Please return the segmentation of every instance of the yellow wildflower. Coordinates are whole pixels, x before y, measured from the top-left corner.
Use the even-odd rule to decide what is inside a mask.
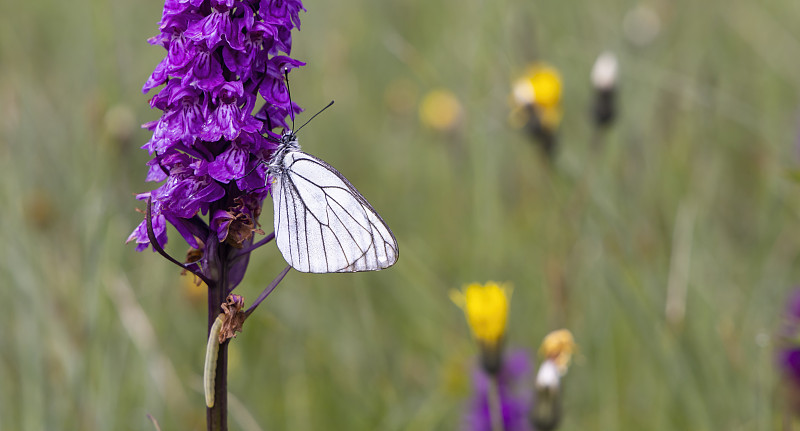
[[[450,296],[456,304],[464,310],[468,323],[475,338],[482,344],[491,349],[496,348],[502,340],[506,329],[510,296],[512,289],[506,284],[499,284],[491,281],[483,285],[477,283],[469,284],[460,291],[453,291]]]
[[[551,133],[556,131],[563,115],[561,106],[562,84],[560,75],[554,67],[544,63],[537,63],[530,66],[522,76],[514,82],[512,92],[513,98],[517,109],[525,110],[533,108],[541,127]]]
[[[535,93],[535,103],[542,108],[551,108],[560,105],[562,87],[560,74],[554,67],[541,63],[533,65],[529,68],[526,74],[534,89]]]
[[[565,374],[568,368],[572,354],[577,351],[577,346],[574,341],[572,333],[566,329],[560,329],[549,333],[544,339],[540,347],[539,352],[542,357],[553,361],[558,368],[561,375]]]

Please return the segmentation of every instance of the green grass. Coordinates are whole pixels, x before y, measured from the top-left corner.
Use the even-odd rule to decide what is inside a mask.
[[[377,273],[321,276],[290,273],[230,347],[231,429],[342,430],[458,430],[476,353],[460,310],[449,302],[447,291],[468,282],[494,280],[514,283],[508,344],[534,352],[546,332],[563,326],[573,331],[581,351],[566,378],[564,430],[775,429],[783,417],[773,362],[774,338],[788,290],[800,280],[800,186],[789,176],[797,167],[800,7],[791,1],[680,1],[652,3],[661,16],[661,32],[652,44],[639,48],[625,40],[621,21],[636,2],[454,1],[308,2],[293,54],[309,64],[291,75],[294,100],[313,113],[333,98],[337,104],[303,130],[300,144],[340,169],[380,211],[398,238],[402,254],[395,268]],[[164,51],[146,44],[161,14],[159,2],[42,1],[6,5],[0,24],[0,201],[5,203],[0,231],[0,300],[4,306],[0,340],[0,429],[151,430],[148,412],[166,429],[205,429],[201,378],[206,326],[204,304],[189,301],[175,267],[151,252],[137,253],[123,241],[141,218],[132,193],[144,191],[147,133],[136,126],[157,117],[139,90]],[[559,158],[550,168],[524,134],[507,126],[510,81],[536,58],[559,67],[565,81]],[[619,55],[622,71],[619,122],[593,147],[588,74],[596,55],[609,47]],[[420,125],[415,106],[426,92],[444,86],[464,105],[464,120],[456,132],[441,135]],[[272,244],[255,253],[240,293],[252,300],[285,264]],[[686,290],[684,318],[671,324],[665,317],[668,286]],[[390,109],[386,101],[388,88],[404,84],[411,109]],[[186,251],[173,231],[169,251],[179,256]],[[261,223],[271,226],[269,201]]]

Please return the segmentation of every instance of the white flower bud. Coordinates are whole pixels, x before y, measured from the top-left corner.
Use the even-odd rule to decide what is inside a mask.
[[[616,86],[618,75],[618,62],[615,54],[609,51],[605,51],[599,56],[593,66],[591,73],[591,81],[593,86],[599,90],[611,90]]]

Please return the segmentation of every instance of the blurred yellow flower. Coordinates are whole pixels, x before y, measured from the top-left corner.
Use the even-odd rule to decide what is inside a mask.
[[[183,293],[189,302],[195,305],[205,304],[207,299],[208,289],[205,283],[192,274],[186,273],[181,276],[181,282]]]
[[[545,108],[557,107],[560,104],[562,87],[560,74],[554,67],[544,64],[537,64],[529,68],[526,74],[530,80],[535,92],[535,103],[539,106]]]
[[[462,116],[462,108],[460,103],[456,96],[448,90],[444,89],[436,89],[427,93],[423,98],[419,107],[419,114],[421,122],[427,126],[439,131],[448,131],[454,129],[458,124]]]
[[[477,283],[469,284],[460,291],[451,291],[451,300],[464,310],[469,325],[474,336],[478,341],[491,349],[496,348],[502,340],[506,329],[510,296],[512,289],[506,284],[499,284],[491,281],[483,285]]]
[[[561,101],[562,89],[562,83],[560,75],[557,69],[545,63],[535,63],[527,68],[524,74],[514,82],[512,89],[512,95],[517,109],[524,109],[533,108],[542,127],[552,133],[558,128],[562,117]]]
[[[577,348],[572,334],[567,328],[553,331],[546,335],[540,347],[539,352],[544,358],[552,360],[558,368],[561,375],[565,374],[568,368],[572,354],[576,352]]]

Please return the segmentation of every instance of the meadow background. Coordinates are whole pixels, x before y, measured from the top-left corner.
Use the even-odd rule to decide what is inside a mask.
[[[292,54],[309,65],[291,74],[293,100],[313,112],[334,98],[337,103],[302,131],[300,144],[347,175],[381,213],[400,241],[400,261],[388,271],[351,275],[305,275],[292,271],[230,345],[230,429],[253,430],[457,430],[470,393],[470,375],[477,354],[461,311],[448,299],[448,291],[469,282],[508,281],[514,285],[507,345],[534,353],[546,332],[563,327],[571,329],[581,350],[565,379],[563,430],[764,430],[777,428],[784,420],[774,362],[775,337],[788,292],[800,279],[800,185],[796,182],[800,79],[800,3],[790,0],[622,1],[420,0],[387,2],[307,0]],[[137,125],[158,118],[139,89],[165,52],[145,42],[156,33],[163,3],[95,0],[3,2],[0,20],[0,285],[0,427],[4,430],[153,430],[145,414],[156,416],[164,430],[206,428],[201,380],[206,324],[204,293],[190,289],[175,267],[152,252],[138,253],[123,241],[142,218],[132,194],[152,188],[144,182],[148,133]],[[564,83],[559,155],[551,166],[523,132],[508,125],[511,82],[534,60],[545,60],[560,70]],[[608,132],[596,135],[590,120],[592,62],[605,49],[613,49],[620,61],[619,118]],[[424,95],[439,88],[453,92],[462,106],[461,122],[443,133],[422,125],[417,110]],[[253,299],[285,265],[273,244],[255,253],[239,293]],[[649,43],[636,43],[625,33],[625,16],[645,6],[660,19],[659,31]],[[186,249],[173,230],[168,251],[181,257]],[[666,318],[668,296],[685,311]],[[266,202],[262,223],[271,231],[271,202]]]

